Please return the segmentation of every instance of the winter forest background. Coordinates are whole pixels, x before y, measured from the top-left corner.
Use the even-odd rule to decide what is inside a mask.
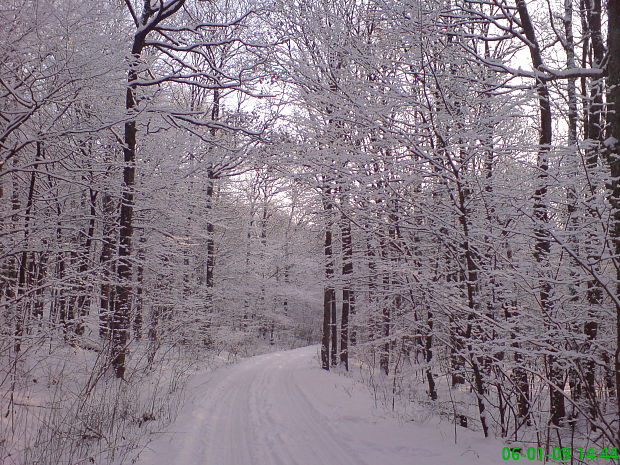
[[[405,417],[411,400],[482,435],[525,444],[619,446],[620,111],[620,0],[192,0],[3,0],[0,9],[0,462],[45,464],[120,461],[141,444],[143,436],[173,419],[191,370],[266,351],[322,342],[321,366],[356,373],[373,391],[378,403]]]

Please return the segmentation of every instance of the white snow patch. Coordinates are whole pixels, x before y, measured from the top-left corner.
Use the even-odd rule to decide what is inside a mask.
[[[471,463],[482,465],[495,465],[502,462],[501,455],[503,444],[497,440],[485,439],[478,433],[459,429],[458,444],[454,443],[454,426],[432,418],[422,424],[409,422],[402,424],[373,407],[374,402],[366,387],[349,378],[321,370],[315,359],[317,346],[303,348],[258,356],[195,378],[187,401],[175,423],[142,453],[137,463],[141,465],[448,465]]]

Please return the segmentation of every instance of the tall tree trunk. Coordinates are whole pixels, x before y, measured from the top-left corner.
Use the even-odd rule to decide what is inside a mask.
[[[568,242],[574,253],[578,255],[580,246],[577,235],[579,230],[578,206],[578,198],[574,180],[578,175],[579,170],[578,149],[578,106],[576,78],[567,78],[568,119],[568,183],[566,188],[567,210],[568,218],[567,222]],[[572,69],[576,67],[575,44],[573,30],[573,0],[564,0],[564,15],[563,19],[565,36],[564,47],[566,55],[566,69]],[[579,402],[581,397],[581,378],[579,374],[579,366],[574,366],[569,368],[569,383],[573,407],[571,416],[574,420],[578,411],[575,407]],[[579,263],[571,257],[569,274],[570,278],[569,291],[573,305],[578,305],[579,301],[578,289],[579,283]]]
[[[587,214],[590,219],[597,220],[597,208],[596,203],[600,187],[598,181],[597,171],[603,138],[603,114],[604,110],[603,99],[603,78],[595,78],[590,84],[590,95],[591,103],[588,105],[585,130],[588,141],[586,152],[586,169],[588,173],[589,187],[589,196],[586,200]],[[587,292],[588,310],[583,330],[588,342],[586,346],[590,357],[584,363],[584,372],[585,390],[588,395],[590,406],[589,410],[590,420],[596,419],[597,413],[596,401],[597,395],[595,376],[596,365],[593,359],[596,348],[595,340],[598,333],[598,322],[600,318],[600,307],[603,301],[603,290],[595,278],[587,281]],[[602,8],[600,0],[584,0],[586,22],[592,46],[592,67],[597,68],[602,67],[605,54],[605,46],[603,42],[601,30],[601,20]],[[589,228],[586,232],[586,251],[589,263],[597,263],[600,258],[598,243],[596,232]],[[594,264],[593,268],[597,273],[600,268]],[[594,421],[590,423],[594,429]]]
[[[323,204],[325,216],[324,256],[324,264],[325,276],[323,310],[323,327],[321,353],[322,369],[330,370],[330,341],[332,345],[331,352],[334,352],[333,345],[336,341],[331,337],[332,319],[332,307],[335,307],[335,291],[333,284],[334,265],[332,247],[332,215],[331,190],[328,185],[324,185],[323,190]]]
[[[47,270],[48,253],[44,252],[41,252],[35,267],[34,284],[36,288],[35,295],[36,299],[33,306],[32,315],[39,325],[43,317],[43,313],[45,305],[44,292],[44,287],[43,285]]]
[[[268,207],[267,187],[265,186],[263,193],[264,196],[262,200],[261,210],[261,214],[259,222],[260,236],[260,259],[261,263],[264,263],[266,258],[265,255],[267,243],[267,229]],[[266,285],[267,276],[264,267],[261,272],[260,281],[259,306],[262,315],[265,315],[267,311],[266,296]],[[264,339],[266,338],[268,329],[268,319],[261,316],[260,331]]]
[[[142,339],[143,327],[143,314],[144,276],[145,248],[146,238],[144,234],[141,234],[139,241],[140,245],[137,254],[136,287],[137,285],[133,317],[133,331],[134,337],[138,340]]]
[[[550,96],[547,83],[544,79],[539,77],[536,81],[540,118],[540,130],[539,147],[537,159],[538,177],[538,186],[534,193],[534,218],[536,222],[535,231],[535,249],[534,256],[539,265],[539,300],[543,316],[549,321],[552,319],[553,305],[551,293],[552,289],[548,276],[549,270],[549,256],[551,248],[549,226],[547,190],[548,184],[549,154],[552,142],[552,118]],[[563,389],[564,385],[564,378],[560,364],[557,358],[560,351],[556,351],[548,356],[548,373],[550,400],[551,423],[556,426],[561,426],[565,415],[565,405]],[[519,16],[527,39],[532,63],[534,68],[542,71],[543,63],[541,51],[525,0],[517,0],[516,4]]]
[[[116,245],[116,230],[113,219],[116,212],[116,203],[112,197],[108,192],[104,192],[102,198],[102,245],[99,263],[102,270],[102,280],[100,290],[99,333],[101,337],[106,339],[110,337],[111,317],[113,308],[114,292],[114,287],[112,284],[112,277],[115,272],[115,267],[112,259]]]
[[[83,246],[78,258],[79,263],[76,287],[79,290],[76,299],[77,318],[75,326],[75,331],[78,336],[84,335],[84,317],[88,314],[91,302],[92,288],[86,275],[90,266],[91,248],[95,230],[96,214],[96,202],[97,192],[90,187],[88,193],[88,198],[89,218]]]
[[[89,226],[87,234],[87,239],[85,245],[85,249],[86,259],[84,265],[86,267],[88,267],[90,259],[90,252],[95,231],[96,223],[96,217],[97,213],[96,209],[97,195],[98,195],[96,191],[91,188],[89,190],[89,209],[90,215],[89,222]],[[88,297],[85,299],[84,304],[85,311],[88,311],[90,306],[92,294],[91,292]]]
[[[376,285],[375,280],[377,275],[376,272],[376,256],[370,241],[370,233],[366,230],[365,244],[366,248],[365,252],[368,270],[367,277],[367,287],[368,303],[372,310],[374,310],[373,306],[377,303],[376,290]],[[369,317],[370,321],[367,325],[368,331],[368,340],[374,340],[376,335],[375,312],[371,310]],[[373,346],[371,345],[370,350],[374,352]]]
[[[329,229],[326,233],[326,271],[328,299],[330,311],[330,362],[331,366],[336,366],[338,358],[338,341],[337,322],[336,291],[333,283],[334,271],[334,260],[332,246],[332,236],[331,211],[329,211],[330,221]],[[329,199],[329,210],[333,210],[333,203],[331,199]],[[329,234],[329,240],[328,242],[327,233]],[[329,241],[329,248],[327,245]]]
[[[433,344],[433,313],[430,306],[427,306],[427,331],[424,337],[424,350],[425,370],[428,386],[428,393],[432,401],[437,400],[438,396],[437,395],[436,386],[431,365],[433,357],[432,342]]]
[[[207,326],[213,310],[214,273],[215,263],[215,245],[214,234],[215,228],[213,220],[214,186],[215,176],[211,167],[207,168],[207,184],[205,194],[206,198],[205,209],[205,215],[207,219],[206,232],[207,232],[206,245],[206,265],[205,274],[206,296],[206,312],[205,319]]]
[[[349,362],[348,364],[349,353],[348,349],[350,316],[353,306],[352,274],[353,272],[352,248],[351,224],[344,212],[346,200],[343,200],[341,207],[342,208],[340,225],[342,242],[342,252],[343,258],[342,269],[343,281],[342,300],[341,323],[341,341],[340,362],[348,372]]]
[[[214,195],[215,182],[217,178],[213,164],[210,160],[207,169],[206,204],[206,210],[205,215],[207,220],[206,259],[206,290],[207,294],[206,311],[206,327],[210,326],[210,321],[213,310],[214,277],[215,259],[215,247],[213,211]],[[211,111],[211,121],[218,121],[220,117],[220,91],[216,88],[213,93],[213,99]],[[210,130],[210,134],[214,139],[217,135],[217,129],[214,125]]]
[[[388,239],[382,237],[380,241],[381,256],[384,268],[382,281],[383,287],[382,312],[380,325],[381,329],[380,337],[383,337],[384,341],[381,345],[379,357],[379,365],[380,369],[385,375],[389,375],[390,349],[390,344],[389,339],[391,331],[391,303],[388,297],[392,289],[393,282],[389,265],[389,231],[388,233]]]
[[[485,399],[486,389],[483,378],[482,367],[484,363],[480,356],[474,354],[473,341],[476,337],[474,330],[478,325],[475,320],[479,309],[477,301],[478,281],[479,277],[477,261],[479,257],[471,245],[469,219],[468,221],[469,212],[466,206],[467,204],[468,191],[460,178],[460,171],[455,171],[457,187],[459,218],[463,235],[463,241],[461,245],[461,251],[465,260],[466,278],[467,301],[469,309],[468,321],[464,338],[474,377],[474,386],[477,399],[480,420],[484,436],[488,438],[488,426],[486,420],[486,410]]]
[[[113,310],[110,325],[112,340],[112,350],[111,354],[112,362],[117,378],[124,378],[126,366],[127,348],[129,337],[131,306],[132,302],[132,273],[131,258],[132,248],[136,153],[137,143],[136,139],[137,133],[136,121],[134,113],[137,103],[135,82],[138,77],[138,69],[145,40],[148,31],[141,30],[135,34],[131,52],[131,61],[128,73],[126,95],[126,107],[128,120],[124,126],[124,142],[123,153],[124,161],[119,226],[118,260],[116,272],[119,281],[117,285],[113,303]],[[145,21],[149,16],[147,8],[144,13]]]
[[[12,326],[16,321],[19,316],[16,309],[16,300],[18,285],[18,265],[17,254],[12,254],[7,261],[5,297],[6,295],[8,307],[14,309],[9,313],[9,317],[7,323]],[[17,230],[19,227],[19,211],[21,207],[17,173],[15,170],[11,175],[12,192],[11,193],[11,219],[12,227]],[[18,344],[14,348],[16,353],[21,350]],[[15,168],[17,165],[17,158],[13,158],[13,164]],[[15,249],[17,246],[17,238],[12,244]]]
[[[124,378],[128,350],[127,345],[129,337],[132,296],[132,271],[131,262],[133,225],[135,170],[137,141],[136,108],[138,101],[136,95],[136,83],[140,69],[140,63],[147,35],[157,27],[160,23],[176,13],[184,4],[184,0],[171,0],[159,3],[155,6],[148,0],[144,2],[141,14],[139,18],[129,0],[126,4],[135,22],[136,30],[133,39],[128,73],[125,105],[128,119],[124,126],[123,154],[124,158],[121,204],[119,220],[119,236],[117,273],[118,281],[113,302],[112,318],[110,325],[112,336],[111,360],[117,377]]]
[[[531,425],[530,410],[530,393],[529,382],[527,372],[524,367],[524,358],[521,351],[521,345],[518,341],[516,331],[510,330],[511,346],[514,350],[514,358],[515,366],[513,370],[513,376],[517,399],[517,414],[520,424]],[[513,312],[512,309],[516,308],[516,302],[504,302],[504,312],[506,320],[510,326],[514,327],[518,321]],[[518,425],[515,429],[518,429]]]
[[[30,233],[30,225],[36,179],[36,170],[42,154],[41,142],[36,142],[36,158],[32,169],[27,199],[24,223],[24,244],[19,267],[17,293],[17,300],[15,304],[17,311],[15,323],[16,324],[15,335],[15,343],[14,348],[15,352],[19,352],[24,329],[27,323],[28,316],[26,312],[27,307],[23,299],[26,293],[26,277],[28,266],[28,241]]]
[[[613,227],[611,233],[616,257],[620,257],[620,0],[608,0],[608,32],[607,36],[608,44],[608,60],[607,64],[608,86],[607,102],[609,106],[608,117],[608,132],[606,141],[607,153],[611,176],[610,187],[611,192],[610,201],[612,207]],[[616,341],[614,366],[615,370],[615,399],[617,403],[616,422],[620,424],[620,304],[616,304]],[[620,266],[616,262],[616,296],[620,296]],[[620,445],[620,425],[617,430],[617,436],[618,440],[616,445]]]

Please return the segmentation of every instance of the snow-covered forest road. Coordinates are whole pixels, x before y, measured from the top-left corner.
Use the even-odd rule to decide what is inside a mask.
[[[374,409],[374,402],[368,389],[349,378],[321,370],[316,359],[317,346],[268,354],[251,358],[213,373],[203,380],[195,380],[189,397],[176,422],[141,454],[140,465],[416,465],[452,465],[460,463],[496,464],[501,462],[501,443],[485,440],[468,431],[459,431],[459,444],[455,446],[452,426],[445,422],[438,426],[435,420],[420,424],[411,422],[404,425]]]

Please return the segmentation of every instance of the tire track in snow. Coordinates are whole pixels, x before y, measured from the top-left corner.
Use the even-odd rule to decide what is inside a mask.
[[[355,384],[352,380],[320,370],[315,359],[316,346],[301,349],[258,356],[218,370],[205,376],[206,382],[196,387],[194,395],[182,409],[177,420],[168,433],[154,442],[138,461],[139,465],[428,465],[454,465],[470,454],[466,448],[447,444],[443,433],[428,425],[400,425],[394,420],[373,416],[372,401],[365,387]],[[497,465],[499,457],[500,444],[474,442],[473,450],[484,450],[485,455],[477,457],[477,465]]]

